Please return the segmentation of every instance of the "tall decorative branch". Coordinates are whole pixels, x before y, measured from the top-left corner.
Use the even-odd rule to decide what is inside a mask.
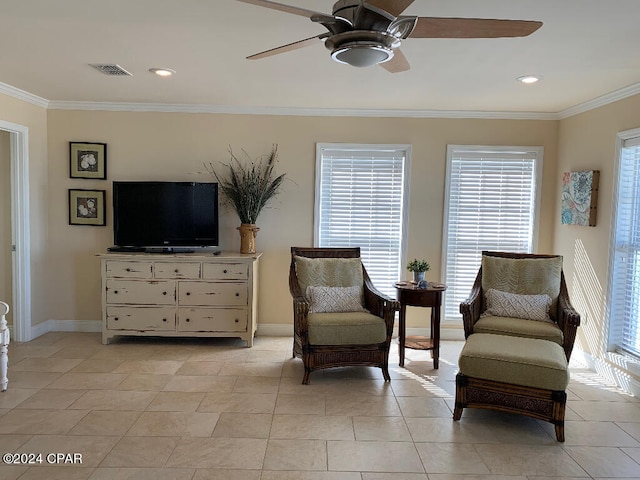
[[[255,224],[259,215],[268,202],[279,193],[285,174],[275,176],[274,169],[278,157],[277,144],[274,144],[270,153],[252,161],[246,151],[242,150],[246,159],[242,161],[235,155],[230,146],[229,151],[231,159],[228,163],[221,162],[223,172],[218,172],[211,163],[205,166],[210,175],[218,182],[220,190],[224,196],[234,208],[242,224]]]

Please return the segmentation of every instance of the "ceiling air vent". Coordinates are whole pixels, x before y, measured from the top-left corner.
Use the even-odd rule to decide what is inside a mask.
[[[96,69],[102,73],[106,75],[113,76],[132,76],[132,74],[116,64],[90,64],[90,66]]]

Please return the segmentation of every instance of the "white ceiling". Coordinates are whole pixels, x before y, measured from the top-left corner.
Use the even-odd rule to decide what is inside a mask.
[[[362,69],[335,63],[322,43],[261,60],[245,60],[248,55],[322,33],[325,28],[299,16],[227,0],[0,0],[0,82],[53,102],[99,102],[213,106],[243,110],[271,108],[505,112],[559,112],[592,99],[640,83],[640,0],[416,0],[404,14],[423,16],[497,18],[543,21],[543,27],[529,37],[504,39],[406,39],[401,49],[413,67],[407,72],[391,74],[378,66]],[[89,67],[88,63],[115,63],[132,73],[132,77],[108,77]],[[330,14],[333,0],[278,0],[282,2]],[[527,87],[514,80],[522,74],[538,74],[544,77],[541,83]],[[167,67],[178,71],[174,77],[165,80],[147,72],[151,67]]]

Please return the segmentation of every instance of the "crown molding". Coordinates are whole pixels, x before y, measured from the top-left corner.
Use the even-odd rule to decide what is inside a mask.
[[[557,113],[558,119],[562,120],[594,109],[635,95],[640,93],[640,83],[637,83],[614,91],[568,108]]]
[[[255,115],[353,117],[406,118],[495,119],[534,120],[561,120],[635,95],[640,94],[640,83],[631,85],[557,112],[511,112],[489,111],[437,110],[368,109],[297,108],[279,107],[255,107],[177,104],[135,103],[51,101],[4,83],[0,82],[0,93],[46,109],[59,110],[82,110],[173,113],[205,113]]]
[[[346,109],[324,108],[256,107],[203,105],[175,104],[137,103],[89,102],[77,102],[49,101],[49,109],[60,110],[87,110],[143,112],[186,113],[205,113],[228,114],[258,115],[301,116],[361,117],[433,118],[501,119],[546,120],[556,120],[558,116],[554,113],[534,112],[502,112],[482,111],[428,110],[378,109]]]
[[[44,108],[48,108],[50,102],[43,98],[12,86],[4,83],[0,82],[0,93],[32,104],[36,106]]]

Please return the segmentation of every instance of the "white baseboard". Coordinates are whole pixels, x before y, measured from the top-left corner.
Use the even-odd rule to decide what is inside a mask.
[[[55,320],[51,319],[33,326],[31,330],[31,338],[34,339],[49,332],[102,332],[102,322],[99,320]],[[272,324],[258,323],[257,332],[257,336],[283,336],[285,337],[293,335],[293,324]],[[441,330],[441,340],[449,340],[464,341],[464,332],[462,328],[443,327]],[[407,335],[416,336],[429,336],[429,328],[407,328]],[[397,337],[397,325],[394,331],[394,337]]]
[[[31,338],[33,339],[50,332],[102,332],[102,322],[99,320],[55,320],[51,319],[33,326],[31,329]]]

